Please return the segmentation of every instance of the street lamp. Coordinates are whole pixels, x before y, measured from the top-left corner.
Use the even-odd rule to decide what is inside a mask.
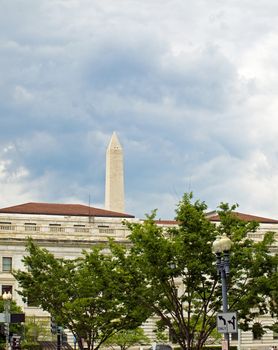
[[[9,290],[7,294],[7,292],[4,292],[2,296],[4,303],[4,307],[5,321],[6,327],[5,331],[6,339],[6,350],[9,350],[9,332],[10,314],[10,306],[12,298],[12,295]]]
[[[216,240],[213,243],[212,247],[212,251],[216,254],[217,264],[217,270],[220,277],[221,277],[222,293],[223,313],[226,313],[228,311],[227,288],[227,280],[230,270],[230,262],[229,258],[230,254],[230,250],[232,245],[232,241],[228,238],[226,234],[221,235],[223,236],[217,236]],[[229,333],[224,333],[226,344],[229,350]]]

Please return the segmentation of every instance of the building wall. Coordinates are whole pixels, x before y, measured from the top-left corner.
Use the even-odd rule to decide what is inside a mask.
[[[37,241],[39,245],[47,249],[58,258],[75,258],[81,255],[83,249],[89,249],[92,245],[107,242],[108,237],[112,237],[119,242],[127,242],[128,231],[122,223],[122,218],[99,218],[77,217],[70,217],[43,215],[0,214],[0,291],[2,294],[2,287],[8,285],[12,286],[14,299],[23,309],[26,315],[47,315],[38,308],[28,307],[17,293],[18,285],[11,273],[7,272],[3,272],[2,265],[3,257],[12,257],[12,269],[24,269],[22,258],[25,253],[26,238],[31,237]],[[135,219],[127,219],[130,221],[138,221]]]
[[[2,293],[2,287],[8,285],[12,286],[13,290],[13,297],[18,304],[22,306],[26,316],[49,317],[49,314],[38,308],[30,307],[25,304],[17,293],[18,285],[11,273],[2,271],[2,261],[3,257],[12,257],[12,269],[23,269],[22,258],[25,253],[25,245],[27,237],[31,237],[37,241],[39,245],[47,249],[57,257],[61,257],[69,259],[79,257],[83,249],[88,249],[93,245],[102,242],[107,242],[108,237],[113,237],[117,242],[129,244],[127,237],[129,232],[122,222],[122,218],[102,218],[74,216],[46,215],[36,215],[6,214],[0,213],[0,288]],[[240,341],[232,341],[232,344],[239,345],[243,349],[266,349],[273,345],[278,345],[278,340],[273,338],[273,331],[269,331],[259,340],[253,340],[252,332],[240,332]],[[250,238],[256,241],[260,241],[266,231],[276,231],[277,243],[278,241],[278,224],[262,224],[258,232],[249,234]],[[152,319],[145,322],[144,327],[147,335],[153,339],[153,329],[156,323]],[[271,324],[275,321],[270,317],[264,317],[259,320],[266,324]],[[132,222],[139,222],[139,219],[126,219]],[[278,242],[272,251],[278,251]]]

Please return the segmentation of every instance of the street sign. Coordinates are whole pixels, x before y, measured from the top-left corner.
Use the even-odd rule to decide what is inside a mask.
[[[237,333],[237,321],[236,312],[229,312],[225,313],[218,313],[217,316],[217,329],[219,333]]]
[[[4,323],[6,322],[10,323],[10,314],[5,315],[7,314],[4,313],[0,313],[0,323]],[[7,319],[6,318],[7,315]]]
[[[25,315],[24,313],[14,314],[10,314],[0,313],[0,323],[7,323],[5,322],[12,323],[18,323],[25,322]],[[6,318],[7,315],[7,320]]]
[[[20,313],[16,314],[11,314],[10,324],[11,323],[18,323],[25,322],[25,314],[23,313]]]

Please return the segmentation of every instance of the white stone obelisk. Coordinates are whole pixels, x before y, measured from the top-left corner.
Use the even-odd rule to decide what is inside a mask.
[[[111,139],[107,148],[106,155],[106,175],[105,198],[105,209],[121,213],[125,213],[124,192],[124,177],[123,150],[121,145],[115,132],[113,132]]]

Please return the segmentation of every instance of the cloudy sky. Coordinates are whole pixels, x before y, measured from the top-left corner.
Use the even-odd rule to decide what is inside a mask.
[[[32,201],[63,203],[83,203],[98,207],[104,207],[105,153],[112,132],[116,131],[124,149],[125,173],[126,211],[140,217],[158,207],[158,218],[173,218],[176,206],[184,192],[193,191],[195,197],[207,202],[209,209],[213,210],[222,202],[239,203],[239,211],[278,219],[278,2],[273,0],[57,0],[0,0],[0,208]]]

